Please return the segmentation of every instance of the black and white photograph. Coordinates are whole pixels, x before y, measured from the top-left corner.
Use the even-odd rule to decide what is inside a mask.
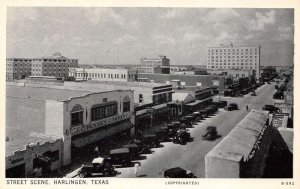
[[[169,181],[179,178],[183,182],[195,182],[198,186],[202,179],[210,178],[253,179],[281,179],[278,186],[295,184],[285,180],[295,178],[294,147],[294,96],[295,8],[175,7],[109,7],[7,6],[6,11],[6,51],[5,82],[5,178],[9,186],[15,184],[21,179],[48,183],[54,179],[55,184],[74,184],[90,182],[92,178],[104,183],[113,178],[159,178]]]

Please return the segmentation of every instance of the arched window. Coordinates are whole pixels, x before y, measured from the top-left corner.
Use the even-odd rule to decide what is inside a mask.
[[[130,106],[130,100],[129,96],[125,96],[123,100],[123,113],[126,112],[127,112],[131,111]]]
[[[71,126],[76,126],[82,124],[83,124],[83,112],[84,110],[81,105],[77,104],[72,108],[72,109],[70,113],[71,113]]]

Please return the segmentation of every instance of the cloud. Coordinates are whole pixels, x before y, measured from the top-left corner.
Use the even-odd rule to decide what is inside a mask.
[[[116,44],[120,45],[121,44],[130,43],[135,41],[138,39],[134,36],[129,34],[125,34],[125,35],[121,37],[114,40],[113,43]]]
[[[166,19],[171,19],[176,18],[182,16],[183,16],[184,10],[179,8],[172,8],[174,9],[167,10],[167,12],[161,15],[161,18]]]
[[[88,10],[85,14],[86,18],[90,21],[91,24],[95,25],[100,24],[103,22],[108,22],[108,23],[112,22],[118,25],[122,25],[126,23],[125,22],[123,18],[112,9],[110,8],[94,8],[90,10]]]
[[[266,25],[270,25],[275,23],[275,17],[276,13],[275,10],[271,10],[270,12],[265,13],[265,14],[260,12],[256,12],[255,19],[251,19],[249,22],[249,29],[253,31],[260,31],[264,30]]]
[[[220,9],[214,9],[208,12],[208,14],[204,17],[203,18],[204,21],[209,22],[221,22],[227,20],[233,19],[239,17],[240,15],[236,10],[228,8]]]
[[[168,36],[161,35],[157,35],[154,37],[154,41],[156,41],[159,45],[164,44],[173,44],[177,41],[173,38]]]
[[[56,33],[54,35],[50,36],[46,36],[41,42],[42,45],[45,46],[51,46],[60,44],[65,42],[66,38],[63,35]]]
[[[190,41],[199,39],[204,38],[205,38],[202,34],[198,33],[185,33],[183,37],[183,40],[186,41]]]

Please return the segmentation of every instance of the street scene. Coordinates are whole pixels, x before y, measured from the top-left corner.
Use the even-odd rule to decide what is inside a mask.
[[[6,102],[5,157],[6,178],[195,178],[294,178],[294,173],[294,86],[294,9],[177,8],[128,8],[100,7],[96,8],[10,7],[7,12]]]

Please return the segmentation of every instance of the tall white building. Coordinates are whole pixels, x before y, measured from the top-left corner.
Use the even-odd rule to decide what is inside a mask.
[[[254,47],[242,47],[226,46],[222,46],[220,47],[208,47],[207,50],[207,69],[216,70],[233,70],[231,69],[240,70],[252,70],[252,74],[254,74],[257,80],[258,78],[259,80],[260,72],[260,46]]]

